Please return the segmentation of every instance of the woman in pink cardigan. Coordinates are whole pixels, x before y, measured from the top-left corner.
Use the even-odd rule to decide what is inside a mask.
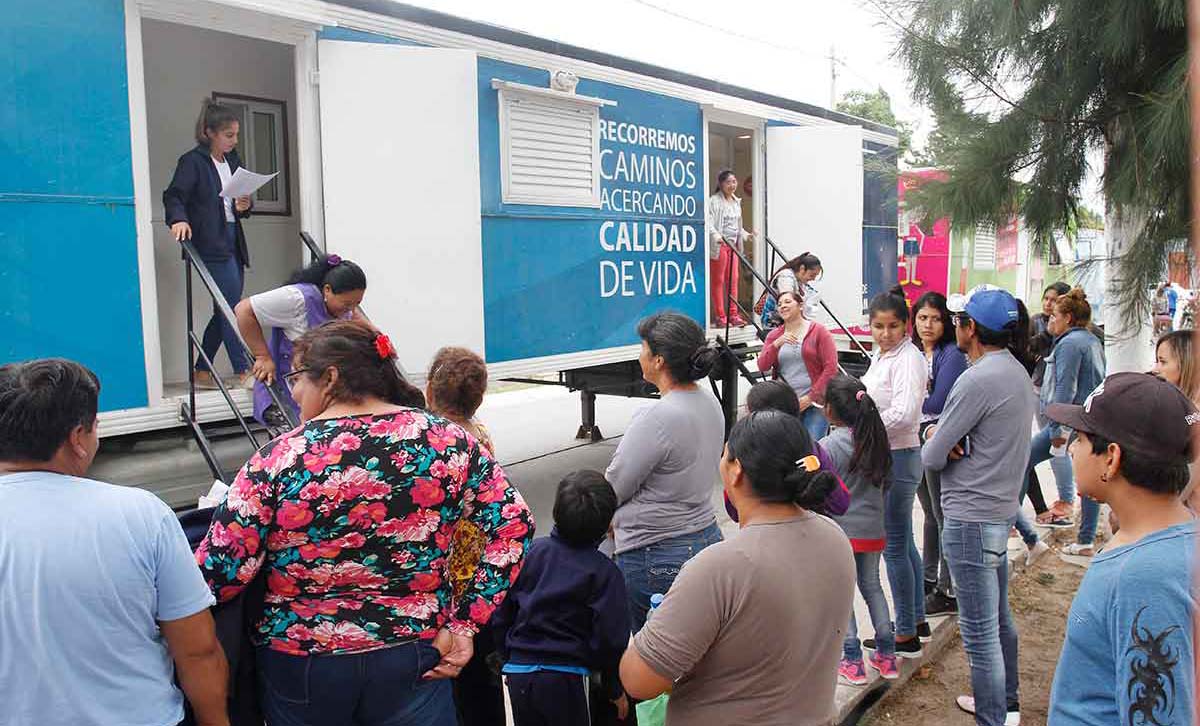
[[[777,309],[784,324],[771,331],[758,358],[759,371],[772,370],[776,376],[789,384],[798,396],[802,421],[814,442],[827,434],[828,423],[822,411],[825,399],[825,388],[830,379],[838,373],[837,351],[832,335],[823,325],[805,318],[803,297],[795,292],[780,293]]]

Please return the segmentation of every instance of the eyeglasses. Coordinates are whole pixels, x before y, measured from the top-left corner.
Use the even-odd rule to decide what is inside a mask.
[[[302,374],[310,371],[311,369],[307,367],[302,367],[291,371],[280,377],[289,391],[293,389],[294,382],[297,377]]]
[[[964,327],[971,319],[966,313],[955,313],[951,315],[951,322],[957,327]]]

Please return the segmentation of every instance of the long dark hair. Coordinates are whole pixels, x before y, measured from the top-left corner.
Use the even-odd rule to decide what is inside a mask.
[[[773,410],[798,417],[801,413],[797,396],[795,390],[786,382],[779,380],[770,380],[757,383],[751,387],[746,399],[747,410],[751,413],[769,410]]]
[[[637,330],[639,337],[646,342],[652,354],[663,357],[669,374],[676,382],[687,383],[707,376],[718,358],[718,352],[708,344],[704,332],[694,320],[682,314],[670,312],[662,312],[643,319],[639,324]]]
[[[826,390],[826,409],[841,423],[851,427],[854,449],[846,474],[857,473],[876,486],[883,486],[891,470],[892,459],[887,432],[876,404],[861,382],[844,374],[838,374],[828,382]]]
[[[912,341],[919,349],[923,349],[923,343],[918,334],[915,324],[918,312],[925,307],[933,308],[940,315],[943,326],[943,335],[937,342],[938,346],[955,341],[955,335],[947,304],[947,299],[942,293],[935,291],[929,291],[922,294],[911,307],[911,318],[914,322],[911,337]]]
[[[808,471],[801,463],[814,454],[812,442],[799,418],[776,411],[760,411],[748,415],[737,422],[731,431],[727,444],[727,459],[739,462],[749,481],[751,489],[761,502],[774,504],[793,503],[809,510],[820,506],[837,485],[837,479],[832,473],[822,470]]]
[[[321,289],[327,284],[333,293],[338,294],[349,291],[365,290],[367,285],[365,274],[359,265],[336,255],[324,255],[317,258],[307,266],[295,272],[288,280],[288,284],[309,283]]]
[[[724,169],[718,174],[716,186],[714,190],[714,194],[721,192],[721,186],[726,179],[731,176],[735,176],[735,173],[730,169]]]
[[[302,362],[306,378],[317,382],[330,366],[338,370],[338,380],[332,393],[336,400],[359,401],[368,397],[375,397],[397,405],[424,409],[425,402],[423,393],[406,380],[397,367],[394,350],[385,356],[380,354],[380,332],[363,321],[331,321],[306,333],[295,343],[294,358]]]
[[[909,319],[909,310],[903,289],[899,284],[886,291],[878,294],[871,299],[868,309],[869,319],[873,319],[878,314],[885,312],[892,312],[900,322],[907,323]]]
[[[202,101],[202,105],[195,129],[195,137],[198,143],[209,146],[211,140],[206,132],[218,133],[233,123],[240,123],[240,118],[230,107],[219,104],[210,98],[206,98]]]
[[[794,273],[798,273],[801,268],[810,270],[815,269],[820,269],[822,266],[820,259],[813,253],[806,251],[786,262],[780,269],[790,269]]]

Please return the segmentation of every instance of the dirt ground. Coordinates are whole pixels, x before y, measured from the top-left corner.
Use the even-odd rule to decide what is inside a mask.
[[[1042,726],[1046,724],[1051,683],[1063,640],[1069,607],[1085,571],[1081,567],[1062,561],[1054,551],[1043,556],[1032,568],[1017,573],[1010,582],[1010,605],[1018,626],[1021,710],[1021,726]],[[970,726],[974,718],[958,709],[954,700],[959,694],[970,694],[969,671],[958,635],[933,664],[927,666],[902,688],[888,694],[862,722],[863,726],[911,726],[920,724],[956,726]]]

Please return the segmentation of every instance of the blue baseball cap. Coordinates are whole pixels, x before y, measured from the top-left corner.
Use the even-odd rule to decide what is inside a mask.
[[[1019,312],[1017,302],[1014,296],[1006,290],[995,286],[985,284],[972,289],[967,295],[955,294],[950,296],[947,301],[947,307],[952,312],[966,314],[980,325],[990,330],[999,332],[1016,324],[1019,318]]]

